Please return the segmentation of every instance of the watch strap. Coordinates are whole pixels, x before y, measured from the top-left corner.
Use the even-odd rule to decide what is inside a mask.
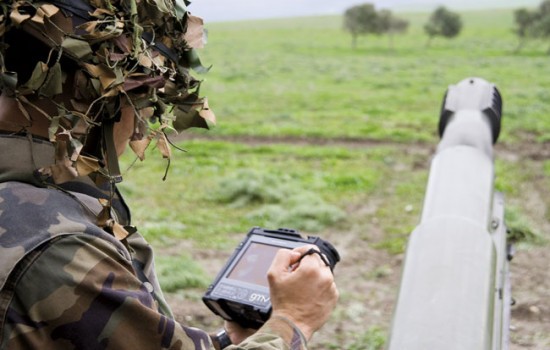
[[[225,329],[223,329],[216,333],[216,341],[218,342],[220,349],[223,349],[231,345],[232,345],[231,339],[230,338],[227,333]]]

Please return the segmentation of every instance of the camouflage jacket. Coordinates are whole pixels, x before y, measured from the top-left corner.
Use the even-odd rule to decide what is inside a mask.
[[[213,349],[211,338],[206,332],[179,324],[173,318],[156,280],[151,250],[144,238],[136,232],[121,242],[95,224],[97,214],[101,207],[98,202],[101,192],[85,180],[67,185],[64,189],[37,186],[31,172],[43,162],[51,162],[53,147],[47,142],[32,142],[25,137],[0,135],[0,263],[0,349]],[[306,342],[298,329],[287,321],[272,318],[255,334],[239,345],[231,345],[228,349],[306,349]],[[123,202],[119,200],[116,218],[124,225],[129,224],[129,215]]]

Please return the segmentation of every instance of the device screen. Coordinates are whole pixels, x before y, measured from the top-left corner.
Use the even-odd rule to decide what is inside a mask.
[[[263,286],[268,288],[267,272],[277,252],[281,247],[252,242],[230,272],[227,277],[228,278]]]

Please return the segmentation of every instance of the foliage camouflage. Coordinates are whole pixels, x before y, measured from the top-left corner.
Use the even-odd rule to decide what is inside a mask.
[[[124,109],[133,114],[135,125],[129,146],[142,161],[145,150],[154,139],[162,157],[171,160],[171,150],[167,130],[182,130],[192,127],[208,128],[208,122],[215,123],[215,116],[208,106],[207,99],[199,96],[200,81],[193,77],[190,71],[206,72],[195,50],[205,44],[202,18],[191,15],[184,0],[80,0],[20,1],[12,0],[0,4],[0,87],[2,93],[14,98],[30,125],[18,125],[23,132],[33,124],[30,109],[50,120],[49,139],[56,147],[56,156],[53,163],[37,169],[36,174],[45,182],[62,183],[88,175],[99,185],[111,183],[111,192],[115,193],[114,184],[121,181],[114,138],[114,124],[119,121]],[[111,197],[103,202],[105,209],[98,218],[99,224],[121,237],[129,234],[111,218]],[[19,67],[18,62],[29,59],[20,55],[24,45],[31,45],[36,53],[36,61]],[[38,106],[38,99],[49,99],[57,108],[57,115],[51,115]],[[26,35],[35,42],[19,45],[18,35]],[[30,73],[28,80],[19,78]]]
[[[162,0],[80,0],[68,2],[63,0],[37,1],[32,0],[3,2],[0,6],[0,64],[0,87],[3,92],[17,99],[22,113],[31,121],[28,109],[35,109],[51,121],[49,132],[50,141],[56,144],[59,155],[56,164],[40,169],[43,176],[51,176],[57,184],[94,172],[110,179],[114,175],[101,164],[107,157],[105,148],[93,155],[80,153],[87,142],[98,142],[87,137],[93,129],[119,120],[122,103],[131,104],[136,121],[136,129],[132,137],[131,147],[142,160],[145,149],[154,139],[163,157],[170,158],[170,147],[165,131],[172,129],[182,130],[191,127],[208,128],[208,123],[216,120],[205,99],[199,96],[200,81],[191,75],[190,70],[206,72],[208,68],[203,67],[195,50],[204,44],[203,22],[201,18],[192,15],[187,9],[188,2],[183,0],[166,1]],[[12,71],[6,65],[10,51],[10,42],[5,38],[18,30],[33,36],[48,53],[45,61],[38,60],[28,81],[20,81],[21,72]],[[34,104],[36,98],[52,99],[65,91],[72,91],[71,105],[56,102],[59,114],[50,116]],[[68,75],[71,85],[68,89],[61,81]]]

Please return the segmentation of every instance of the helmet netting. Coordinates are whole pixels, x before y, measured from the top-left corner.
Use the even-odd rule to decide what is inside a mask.
[[[52,177],[56,184],[91,173],[98,173],[108,178],[113,176],[105,165],[107,145],[97,148],[99,152],[85,153],[83,149],[95,149],[89,143],[102,141],[89,136],[92,130],[119,120],[121,105],[128,104],[134,109],[135,129],[129,145],[142,160],[145,148],[155,140],[164,158],[170,158],[170,146],[165,132],[169,130],[181,130],[191,127],[208,128],[210,122],[215,123],[214,114],[210,111],[206,98],[199,97],[200,81],[191,75],[191,69],[201,73],[208,70],[202,65],[195,50],[203,46],[204,33],[201,19],[189,14],[185,0],[53,0],[45,1],[19,0],[1,4],[0,21],[0,38],[12,30],[23,30],[39,40],[50,49],[47,61],[37,61],[28,81],[19,81],[17,73],[7,69],[4,63],[6,43],[0,43],[0,83],[2,91],[16,99],[24,115],[30,118],[28,110],[33,109],[50,120],[49,138],[56,146],[57,163],[41,170],[42,175]],[[70,87],[70,103],[56,102],[58,115],[51,115],[43,111],[32,102],[34,98],[47,98],[53,101],[55,97],[68,92]]]

